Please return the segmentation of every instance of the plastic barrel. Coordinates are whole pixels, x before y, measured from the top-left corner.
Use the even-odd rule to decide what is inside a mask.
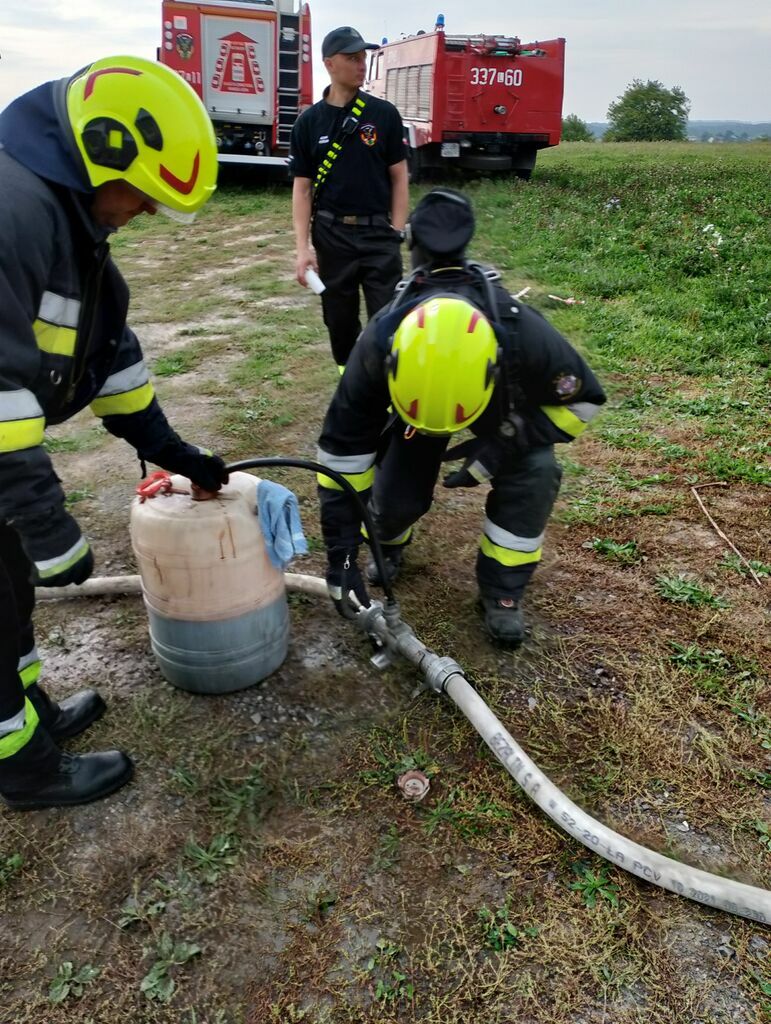
[[[136,498],[131,509],[131,539],[142,581],[145,605],[148,613],[151,645],[163,676],[176,687],[200,694],[221,694],[243,689],[261,681],[281,665],[288,650],[289,620],[283,574],[270,563],[256,512],[256,491],[259,479],[247,473],[235,473],[216,498],[200,502],[192,501],[189,481],[179,476],[171,477],[174,488],[187,493],[162,494],[143,502]]]

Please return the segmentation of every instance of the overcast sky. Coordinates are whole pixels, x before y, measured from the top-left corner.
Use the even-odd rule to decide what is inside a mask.
[[[609,103],[635,78],[660,80],[666,87],[681,86],[691,101],[691,118],[771,121],[771,4],[766,0],[521,0],[437,0],[437,6],[410,0],[386,0],[378,4],[364,4],[359,0],[311,0],[314,28],[315,80],[318,94],[326,80],[318,51],[321,39],[331,27],[351,23],[373,42],[432,28],[439,9],[446,15],[447,32],[516,34],[525,42],[562,36],[567,39],[564,114],[573,113],[588,121],[605,121]],[[0,0],[0,110],[17,95],[48,79],[62,77],[100,56],[128,53],[153,58],[161,35],[161,0]]]

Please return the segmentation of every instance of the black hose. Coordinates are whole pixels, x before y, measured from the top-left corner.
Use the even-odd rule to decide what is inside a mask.
[[[368,539],[381,580],[381,585],[389,604],[396,604],[385,569],[381,545],[378,539],[367,507],[356,490],[344,475],[319,463],[309,460],[275,456],[277,457],[256,457],[226,465],[227,472],[234,472],[263,467],[280,466],[303,469],[328,476],[341,486],[354,502],[366,527]]]

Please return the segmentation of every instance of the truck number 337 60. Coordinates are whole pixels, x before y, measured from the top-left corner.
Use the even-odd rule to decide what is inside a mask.
[[[485,67],[473,66],[470,70],[470,84],[484,86],[502,85],[512,87],[520,86],[522,84],[523,74],[521,69],[506,68],[505,70],[492,67]]]

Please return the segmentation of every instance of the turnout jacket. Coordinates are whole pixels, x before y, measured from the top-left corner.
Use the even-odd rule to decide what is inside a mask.
[[[393,429],[403,430],[406,424],[392,411],[385,362],[395,329],[411,307],[435,294],[453,294],[471,301],[492,320],[501,350],[502,371],[486,410],[469,428],[480,448],[497,437],[505,444],[505,421],[515,414],[517,425],[516,450],[570,442],[580,435],[607,399],[599,383],[584,359],[540,313],[516,300],[499,283],[495,272],[468,263],[464,268],[452,268],[416,277],[410,298],[397,308],[386,307],[373,317],[357,341],[326,414],[318,444],[317,459],[322,465],[343,474],[366,502],[374,479],[375,464]],[[331,476],[318,475],[322,528],[327,547],[353,547],[359,542],[360,518],[354,503]],[[463,445],[465,456],[474,450],[474,442]]]
[[[0,521],[49,509],[63,500],[63,492],[43,444],[45,427],[65,421],[89,404],[110,432],[131,442],[143,458],[151,459],[159,450],[184,445],[169,425],[154,396],[138,340],[125,323],[130,291],[110,256],[107,231],[95,225],[88,213],[93,194],[66,118],[60,113],[65,83],[47,83],[11,104],[0,117]]]

